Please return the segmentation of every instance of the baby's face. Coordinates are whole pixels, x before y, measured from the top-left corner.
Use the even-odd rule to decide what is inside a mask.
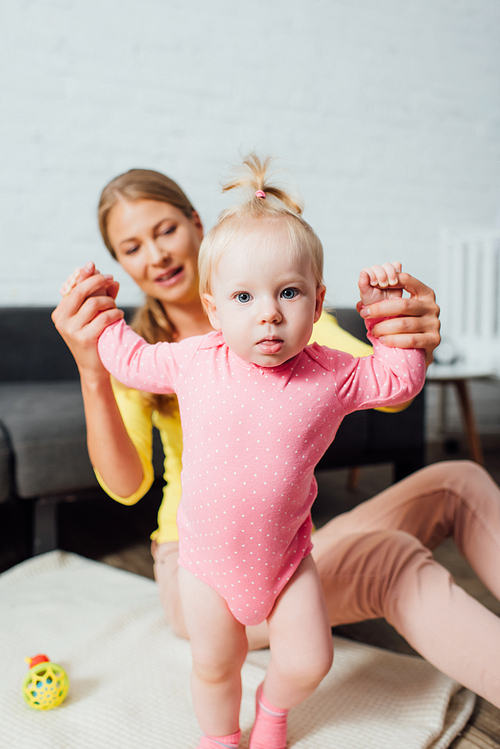
[[[221,329],[228,346],[236,355],[245,360],[265,367],[276,367],[295,356],[308,344],[314,323],[320,317],[325,290],[324,286],[317,287],[309,252],[290,254],[287,250],[288,241],[278,233],[258,231],[237,242],[223,254],[214,272],[211,284],[213,293],[204,296],[211,323],[215,329]]]

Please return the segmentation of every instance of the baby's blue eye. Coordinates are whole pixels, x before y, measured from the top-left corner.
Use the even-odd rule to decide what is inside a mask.
[[[245,304],[249,302],[251,298],[250,294],[246,292],[242,292],[236,295],[236,297],[237,301],[243,304]]]
[[[289,300],[295,298],[299,292],[298,293],[298,289],[292,288],[285,288],[281,293],[282,298]]]

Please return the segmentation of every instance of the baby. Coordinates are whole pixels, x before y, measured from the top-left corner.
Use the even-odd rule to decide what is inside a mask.
[[[320,318],[325,291],[322,279],[323,252],[319,238],[301,216],[300,208],[288,194],[268,181],[269,158],[263,164],[253,155],[245,160],[249,175],[225,187],[250,187],[250,199],[225,211],[202,243],[199,256],[200,294],[215,332],[174,343],[148,344],[121,321],[106,328],[98,343],[103,365],[123,384],[147,392],[177,393],[184,436],[182,485],[184,490],[178,512],[179,546],[179,587],[193,657],[192,692],[196,714],[204,734],[198,748],[238,747],[240,735],[241,668],[247,653],[245,626],[268,620],[271,657],[265,680],[257,691],[256,716],[249,749],[285,749],[287,711],[308,697],[330,669],[333,656],[331,633],[318,575],[311,557],[311,508],[317,489],[313,472],[347,412],[408,401],[422,389],[425,375],[424,352],[385,347],[369,334],[375,353],[362,359],[315,344],[308,346],[314,322]],[[397,268],[390,264],[361,271],[359,282],[362,304],[367,305],[396,293],[389,288],[397,284]]]

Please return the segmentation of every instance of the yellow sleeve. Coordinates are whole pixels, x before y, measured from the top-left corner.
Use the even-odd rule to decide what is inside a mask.
[[[152,460],[152,432],[153,426],[159,430],[164,453],[164,479],[163,498],[158,511],[158,527],[150,536],[159,543],[178,541],[176,517],[181,495],[182,445],[182,432],[178,407],[173,403],[171,414],[167,415],[158,413],[145,404],[141,392],[124,386],[111,378],[114,394],[127,431],[138,453],[143,469],[143,480],[136,492],[128,497],[122,497],[109,490],[98,471],[94,469],[98,482],[110,497],[126,506],[136,504],[147,492],[154,482],[154,470]]]
[[[180,416],[178,407],[172,407],[172,414],[166,415],[153,411],[153,423],[159,430],[165,456],[164,463],[164,473],[165,485],[163,491],[163,499],[158,512],[158,528],[150,537],[158,543],[162,543],[178,541],[178,535],[176,518],[178,506],[181,499],[182,490],[181,481],[183,443]]]
[[[126,505],[132,505],[138,502],[148,491],[154,481],[154,473],[152,461],[152,416],[151,409],[145,404],[140,392],[123,386],[111,378],[114,394],[127,431],[138,453],[143,469],[143,479],[138,489],[128,497],[122,497],[109,490],[98,471],[94,469],[98,482],[107,494],[116,501]]]
[[[350,354],[355,357],[364,357],[372,354],[373,350],[371,345],[360,340],[342,328],[334,315],[323,310],[320,318],[314,326],[310,342],[311,343],[317,342],[318,344]]]
[[[343,329],[339,324],[334,315],[323,310],[320,318],[314,326],[310,344],[315,342],[321,345],[348,353],[355,357],[364,357],[372,354],[373,350],[371,345],[360,340]],[[410,405],[411,401],[392,407],[383,407],[375,409],[382,412],[391,413],[396,413],[406,409]]]

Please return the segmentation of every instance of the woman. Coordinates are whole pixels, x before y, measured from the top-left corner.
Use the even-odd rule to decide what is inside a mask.
[[[430,551],[452,534],[459,548],[494,594],[500,598],[500,581],[495,573],[500,559],[500,491],[486,473],[474,464],[453,462],[427,467],[349,512],[334,519],[314,534],[314,558],[319,570],[332,626],[384,616],[430,663],[500,707],[500,621],[454,584],[448,572],[435,562]],[[171,625],[180,636],[186,636],[177,587],[177,532],[175,519],[180,493],[182,438],[175,399],[170,396],[146,396],[111,382],[97,355],[96,341],[105,326],[123,315],[114,304],[118,286],[111,277],[101,276],[91,263],[74,273],[62,289],[65,295],[53,314],[53,320],[72,352],[79,367],[86,414],[89,454],[99,480],[110,496],[128,505],[137,502],[154,480],[151,459],[151,424],[159,428],[165,451],[165,490],[152,547],[161,599]],[[133,170],[116,178],[103,191],[99,206],[99,224],[106,247],[146,294],[146,303],[139,311],[133,327],[149,341],[178,340],[210,331],[198,294],[197,255],[203,232],[201,221],[181,189],[164,175],[146,170]],[[425,348],[428,363],[439,340],[438,310],[431,290],[407,274],[400,274],[401,285],[412,294],[409,299],[395,299],[384,303],[383,314],[395,316],[376,325],[373,332],[389,345]],[[313,340],[360,356],[371,349],[342,331],[331,316],[324,313],[316,328]],[[265,625],[247,629],[251,648],[267,645]],[[374,319],[382,315],[379,305],[372,305],[369,312]]]

